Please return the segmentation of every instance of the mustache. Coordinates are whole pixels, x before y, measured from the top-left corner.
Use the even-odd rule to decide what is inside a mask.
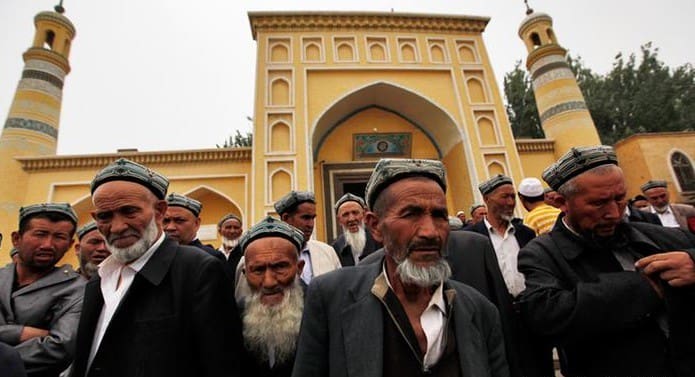
[[[131,236],[140,237],[140,234],[133,230],[129,229],[119,234],[113,234],[109,235],[108,240],[109,243],[113,243],[116,240],[120,238],[127,237]]]
[[[261,288],[260,293],[263,295],[270,295],[279,293],[283,293],[285,289],[282,287],[278,286],[278,287],[271,289],[265,288]]]
[[[412,251],[420,249],[431,249],[435,248],[442,251],[443,245],[443,241],[439,238],[433,238],[427,239],[416,240],[409,244],[407,250],[408,256]]]

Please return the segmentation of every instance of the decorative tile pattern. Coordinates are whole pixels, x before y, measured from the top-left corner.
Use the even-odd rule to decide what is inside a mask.
[[[64,80],[66,73],[61,68],[56,65],[46,61],[34,59],[30,59],[25,63],[24,70],[34,70],[43,71],[51,74],[57,77],[62,80]]]
[[[64,88],[63,87],[63,81],[57,77],[49,73],[43,71],[31,70],[25,69],[22,73],[22,79],[31,79],[42,80],[47,82],[55,86],[60,89]]]
[[[16,128],[29,130],[34,131],[45,134],[57,140],[58,130],[52,126],[42,122],[34,120],[27,119],[13,118],[8,118],[5,124],[4,128]]]
[[[575,79],[573,72],[568,68],[557,68],[540,75],[532,81],[533,83],[534,90],[537,90],[550,82],[560,79]]]
[[[554,116],[565,112],[579,110],[586,110],[588,105],[583,101],[573,101],[571,102],[565,102],[550,108],[542,114],[541,113],[540,119],[542,123]]]

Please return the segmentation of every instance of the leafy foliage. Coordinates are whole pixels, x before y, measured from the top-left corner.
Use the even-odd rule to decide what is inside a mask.
[[[658,59],[658,49],[648,43],[640,47],[639,61],[635,54],[625,57],[621,54],[616,55],[611,71],[604,75],[596,74],[584,65],[580,57],[576,58],[568,57],[568,63],[574,72],[603,144],[612,144],[635,133],[648,132],[686,131],[695,129],[695,70],[690,63],[671,69]],[[517,64],[514,70],[505,75],[504,88],[507,104],[507,112],[515,137],[542,137],[541,130],[535,103],[530,100],[533,96],[532,86],[527,73]]]
[[[236,134],[233,136],[229,136],[227,140],[225,140],[223,145],[216,144],[217,149],[218,148],[243,147],[251,147],[253,144],[253,136],[251,132],[247,132],[246,135],[242,135],[240,131],[236,129]]]

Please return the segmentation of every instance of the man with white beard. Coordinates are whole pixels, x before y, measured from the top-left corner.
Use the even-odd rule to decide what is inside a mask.
[[[241,239],[240,244],[245,256],[245,278],[251,290],[250,295],[246,296],[241,305],[244,343],[247,354],[242,360],[242,375],[262,377],[290,377],[293,368],[296,346],[304,304],[304,292],[305,286],[299,277],[305,261],[299,259],[299,254],[305,242],[303,233],[292,226],[269,216],[249,230]]]
[[[449,232],[446,193],[446,176],[443,163],[432,160],[382,159],[377,164],[368,182],[365,195],[369,210],[365,215],[365,221],[375,240],[383,242],[385,254],[380,263],[368,264],[338,270],[316,277],[308,287],[293,376],[298,377],[329,376],[393,377],[424,376],[509,376],[498,310],[472,287],[448,279],[451,271],[443,255]]]
[[[184,246],[164,235],[162,222],[168,206],[165,198],[169,182],[165,177],[146,167],[121,158],[98,172],[90,186],[94,208],[92,215],[112,254],[101,263],[97,275],[85,287],[83,310],[78,327],[76,351],[71,376],[146,376],[150,377],[201,376],[238,376],[240,367],[241,327],[229,280],[222,261],[191,246]]]
[[[662,180],[650,180],[640,187],[642,192],[646,197],[650,204],[647,211],[658,216],[663,226],[670,227],[680,227],[681,229],[695,233],[695,220],[690,220],[695,218],[695,208],[689,204],[670,203],[670,196],[667,187],[667,182]],[[693,221],[693,225],[689,225],[689,221]]]
[[[233,213],[229,213],[221,218],[217,225],[218,232],[222,238],[222,243],[218,250],[223,253],[227,260],[227,264],[229,271],[234,272],[243,254],[239,245],[240,240],[243,232],[243,224],[241,218]]]
[[[342,234],[333,242],[332,247],[334,248],[343,267],[357,265],[361,260],[381,247],[381,244],[374,240],[370,232],[366,231],[364,220],[364,216],[366,204],[362,198],[351,193],[347,193],[339,199],[335,205],[336,217],[342,229]]]

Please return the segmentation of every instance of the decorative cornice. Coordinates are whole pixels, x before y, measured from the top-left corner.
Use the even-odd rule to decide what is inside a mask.
[[[34,19],[36,25],[38,25],[38,21],[50,21],[55,22],[60,24],[66,28],[69,34],[69,38],[72,40],[76,33],[75,27],[69,19],[65,16],[61,14],[55,12],[49,11],[45,11],[37,14]]]
[[[553,55],[566,56],[567,50],[557,44],[548,44],[537,48],[528,54],[526,65],[527,69],[531,70],[532,65],[538,60],[546,56]]]
[[[361,30],[382,31],[397,31],[445,33],[483,33],[490,17],[452,15],[379,12],[297,12],[293,11],[279,12],[267,12],[248,12],[253,39],[256,40],[259,31],[289,32],[294,31],[320,31],[324,30],[335,31]]]
[[[41,60],[49,62],[57,66],[65,72],[66,74],[70,72],[70,65],[67,59],[63,56],[53,51],[42,48],[32,47],[27,50],[23,55],[23,58],[25,63],[31,60]]]
[[[544,139],[516,139],[515,141],[517,152],[522,153],[547,152],[555,152],[555,144],[554,140]]]
[[[252,147],[242,147],[240,148],[222,148],[195,150],[146,152],[126,152],[105,154],[39,157],[21,157],[17,158],[25,171],[34,171],[56,169],[101,168],[119,158],[123,157],[144,165],[165,164],[177,164],[211,162],[227,161],[239,162],[252,161]]]

